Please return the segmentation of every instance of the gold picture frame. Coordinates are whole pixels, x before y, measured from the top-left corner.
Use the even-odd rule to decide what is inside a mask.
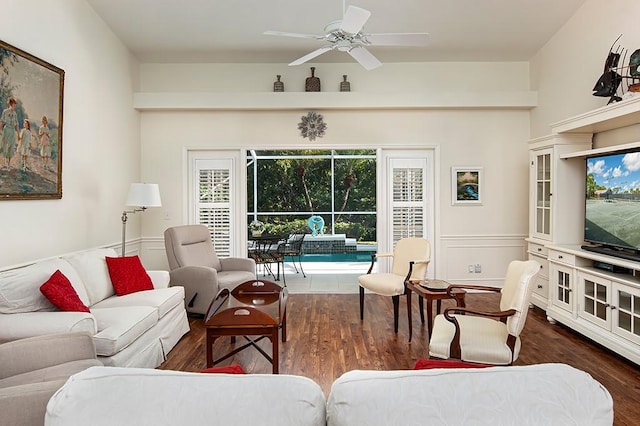
[[[0,126],[0,200],[58,199],[62,198],[62,147],[64,70],[0,40]]]

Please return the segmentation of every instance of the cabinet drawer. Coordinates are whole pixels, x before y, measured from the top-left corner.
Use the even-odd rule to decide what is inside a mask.
[[[541,266],[537,277],[541,277],[547,279],[549,276],[548,267],[549,269],[549,263],[547,258],[531,253],[529,253],[529,257],[528,255],[529,260],[534,260],[538,262]]]
[[[548,255],[548,249],[544,245],[530,242],[528,244],[528,251],[529,253],[545,257],[545,259]]]
[[[545,298],[546,300],[548,297],[548,287],[549,283],[548,278],[538,275],[534,283],[533,292]]]
[[[562,252],[554,250],[549,250],[549,260],[550,260],[570,265],[575,265],[576,261],[575,255]]]

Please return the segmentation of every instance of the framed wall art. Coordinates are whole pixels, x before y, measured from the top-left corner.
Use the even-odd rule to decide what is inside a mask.
[[[452,176],[451,180],[452,192],[452,205],[482,205],[482,167],[452,167]]]
[[[63,107],[64,71],[57,67],[0,40],[0,200],[53,199],[60,199],[62,195],[62,131]]]

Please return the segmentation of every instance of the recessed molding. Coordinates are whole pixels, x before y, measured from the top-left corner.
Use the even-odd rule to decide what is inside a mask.
[[[457,92],[435,93],[369,93],[347,92],[292,92],[276,93],[268,92],[246,93],[176,92],[138,92],[133,95],[134,108],[140,111],[165,110],[258,110],[347,109],[513,109],[528,110],[537,106],[537,92],[529,91],[510,92]]]
[[[632,98],[611,104],[555,123],[551,124],[552,133],[591,133],[593,134],[632,125],[640,122],[640,95],[637,95]]]

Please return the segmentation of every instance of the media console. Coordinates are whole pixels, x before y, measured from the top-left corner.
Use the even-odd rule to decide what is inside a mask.
[[[603,247],[584,246],[585,183],[586,167],[585,158],[640,148],[636,129],[640,129],[640,94],[630,99],[587,112],[551,125],[552,134],[529,141],[530,157],[530,225],[527,250],[529,258],[537,260],[541,266],[531,298],[532,304],[544,310],[550,322],[559,322],[635,363],[640,365],[640,253]],[[600,141],[604,141],[601,146],[593,147]]]
[[[614,257],[618,257],[636,262],[640,262],[640,253],[636,250],[630,250],[600,245],[582,245],[580,249],[588,251]]]
[[[548,245],[549,297],[546,315],[551,322],[560,322],[634,362],[640,365],[640,262],[625,259],[584,250],[579,246]]]

